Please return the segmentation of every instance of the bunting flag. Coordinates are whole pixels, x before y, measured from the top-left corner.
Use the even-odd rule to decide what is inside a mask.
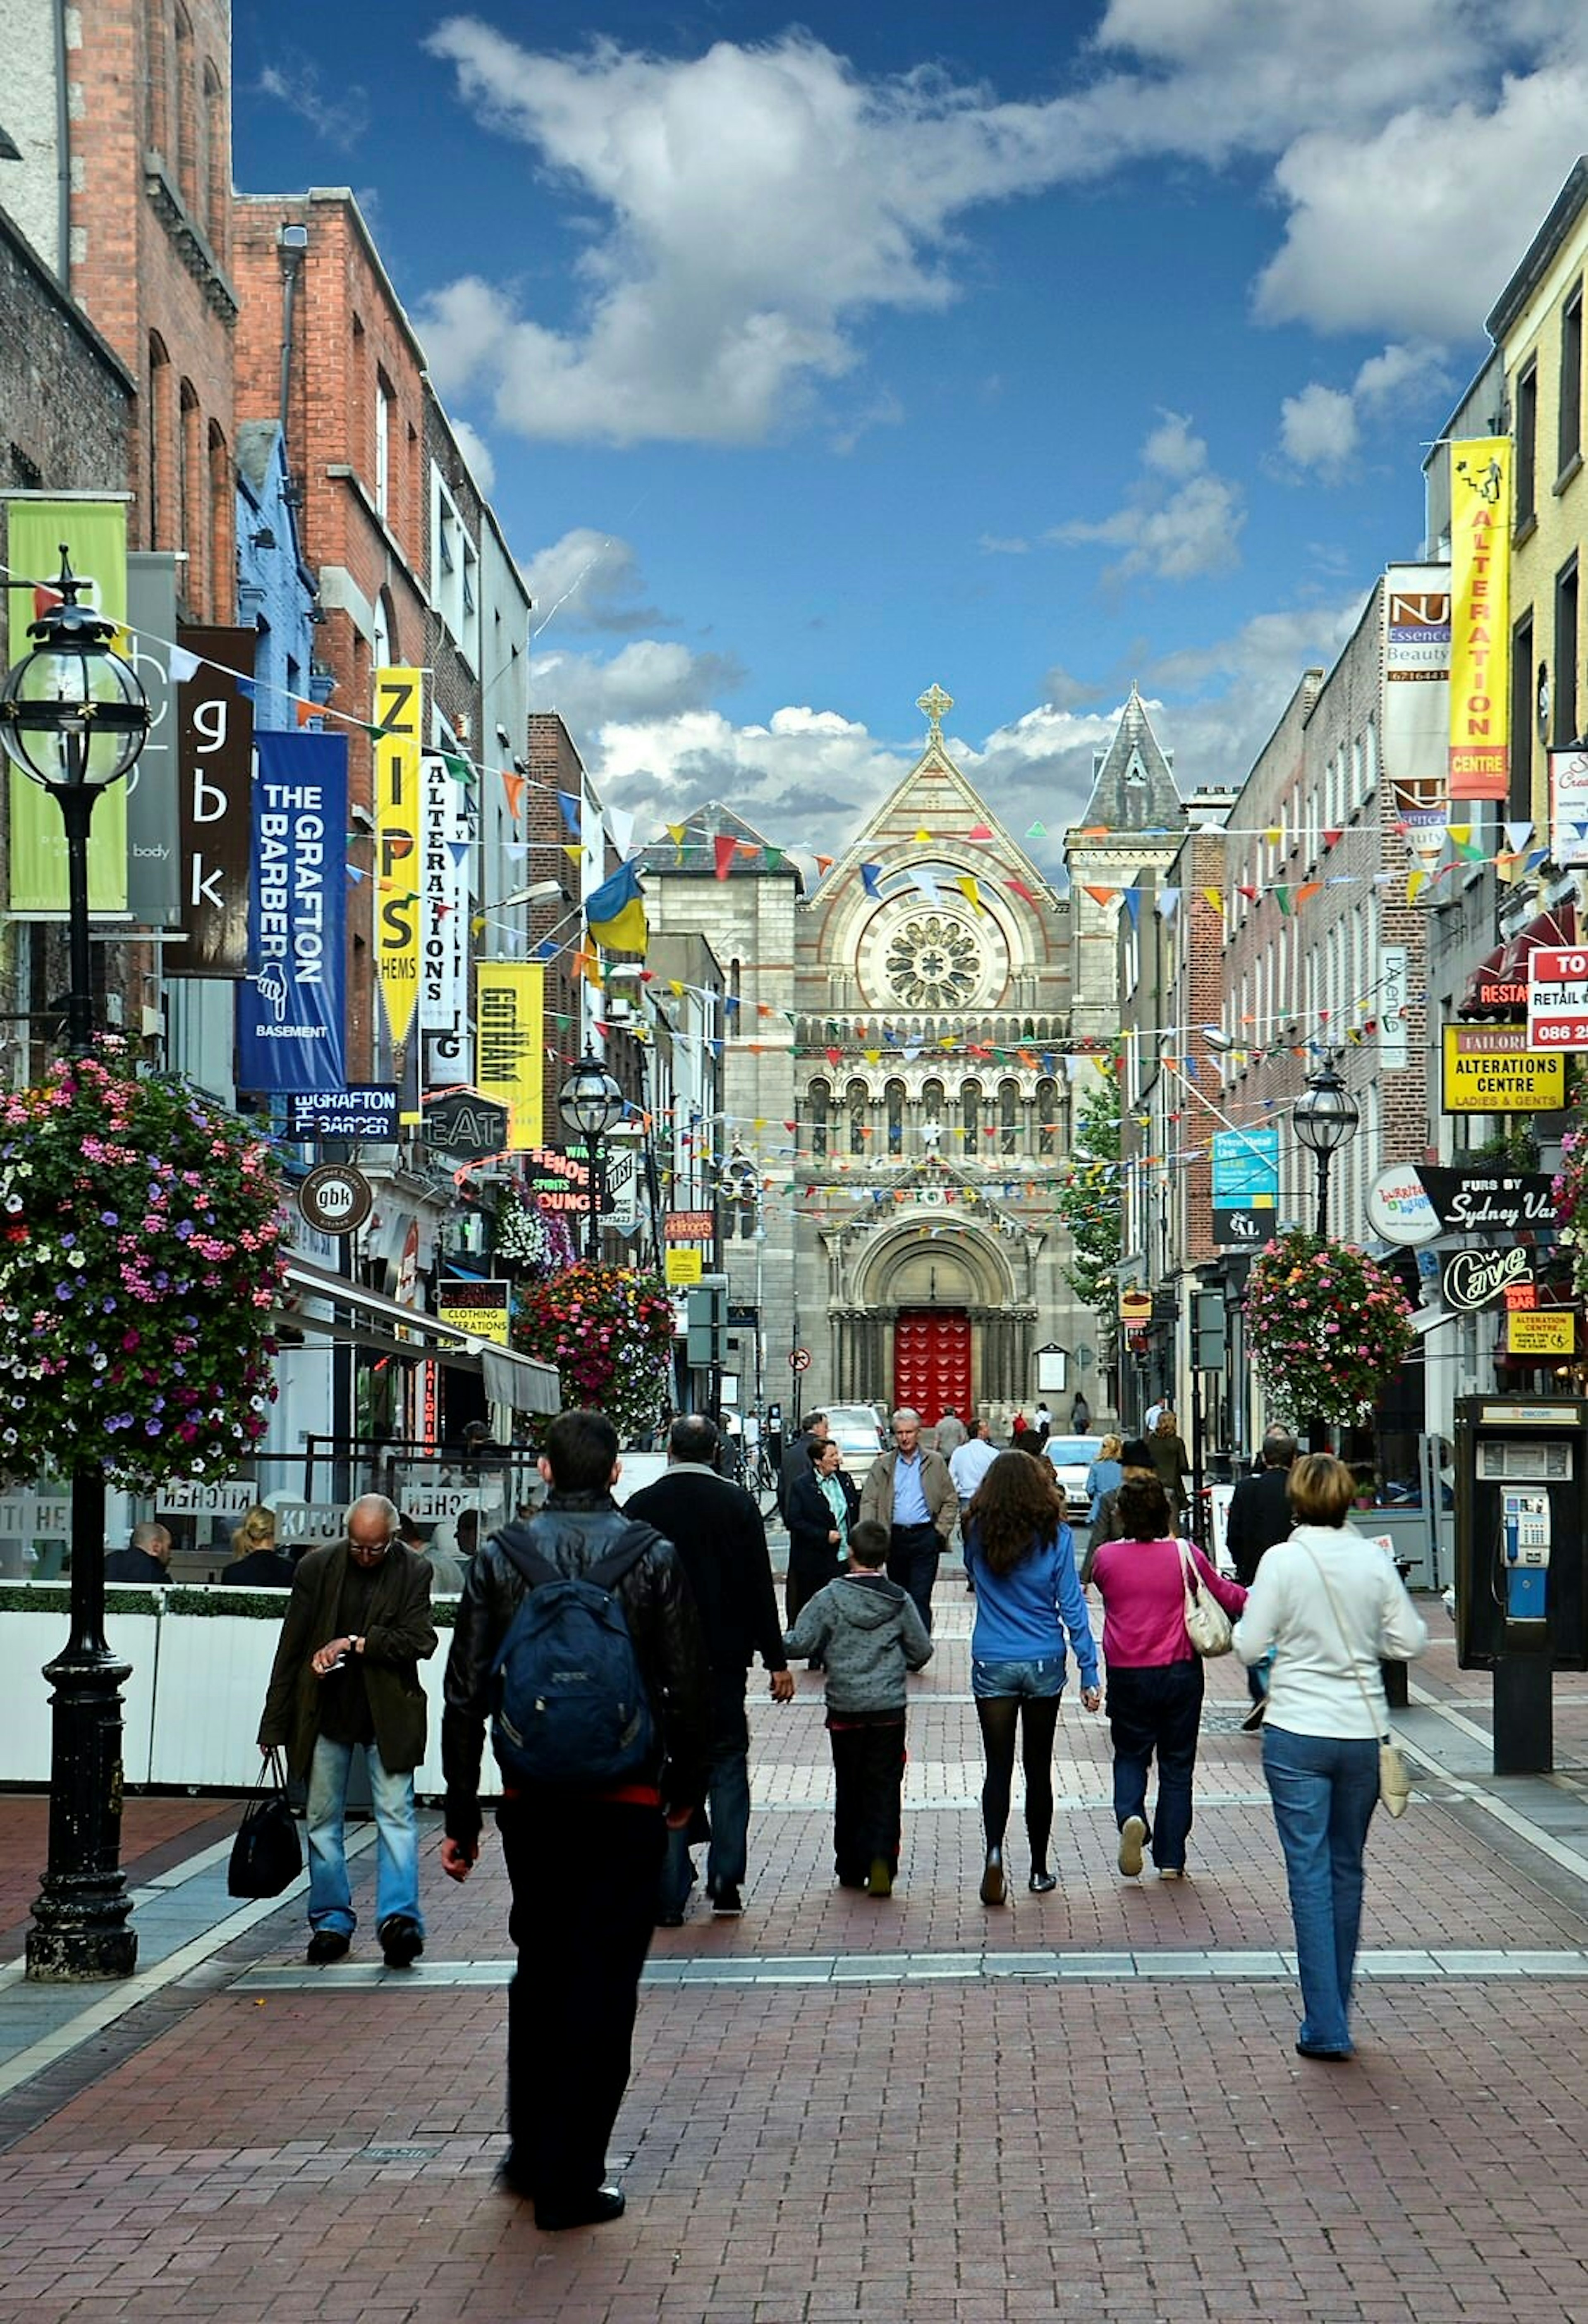
[[[1223,895],[1222,890],[1214,887],[1205,887],[1200,891],[1212,910],[1222,915],[1223,910]]]
[[[824,876],[831,868],[836,859],[817,853],[814,858],[817,867],[818,878]]]
[[[968,840],[974,842],[987,842],[992,840],[994,835],[991,827],[984,823],[979,823],[971,828],[967,835]]]
[[[1295,904],[1297,908],[1301,908],[1316,895],[1321,892],[1324,883],[1316,880],[1300,884],[1295,890]]]
[[[1123,900],[1127,915],[1133,928],[1139,927],[1141,896],[1141,890],[1132,887],[1123,890]]]
[[[862,862],[859,866],[864,891],[868,896],[876,897],[880,894],[880,884],[882,866],[874,862]]]
[[[175,686],[189,683],[204,665],[202,658],[180,645],[172,644],[169,650],[169,673],[171,683]]]
[[[686,839],[688,826],[684,824],[668,824],[665,827],[681,858],[682,852]]]
[[[584,850],[582,844],[577,843],[562,843],[562,851],[575,865],[582,864],[584,858]]]
[[[564,827],[571,835],[577,837],[582,835],[582,818],[581,803],[577,796],[558,791],[558,803]]]
[[[442,758],[444,766],[448,776],[466,787],[474,779],[474,770],[472,764],[466,757],[442,752]]]
[[[1325,848],[1332,848],[1339,842],[1343,835],[1343,831],[1338,828],[1325,828],[1322,834],[1323,843]]]
[[[1118,892],[1117,889],[1083,883],[1085,892],[1101,907],[1105,907],[1116,899]]]
[[[585,910],[589,935],[604,950],[647,954],[649,936],[642,887],[633,864],[625,863],[589,897]]]
[[[300,699],[294,704],[295,725],[300,728],[306,726],[319,715],[319,709],[312,700]]]
[[[1027,838],[1041,838],[1047,835],[1046,825],[1039,821],[1036,821],[1029,827],[1026,835]]]
[[[502,770],[501,775],[510,816],[516,821],[521,815],[528,779],[512,770]]]
[[[910,866],[909,875],[913,884],[930,904],[937,906],[941,899],[936,881],[924,865]]]
[[[1181,899],[1181,890],[1176,886],[1161,888],[1158,892],[1155,907],[1158,915],[1166,924],[1171,920],[1178,908]]]
[[[1451,825],[1447,826],[1448,835],[1458,854],[1467,861],[1481,862],[1485,861],[1485,852],[1482,844],[1473,838],[1471,825]]]
[[[974,875],[966,873],[956,878],[953,884],[965,897],[974,913],[979,915],[983,909],[980,900],[978,882]]]
[[[925,827],[918,828],[914,835],[914,843],[919,844],[931,844],[931,835]]]
[[[1429,876],[1420,869],[1414,869],[1408,874],[1406,895],[1406,901],[1408,905],[1414,902]]]
[[[1018,879],[1011,878],[1006,882],[1009,890],[1034,908],[1038,906],[1038,899],[1026,884]]]
[[[725,882],[729,877],[736,848],[736,843],[731,835],[718,835],[713,840],[715,864],[715,878]]]

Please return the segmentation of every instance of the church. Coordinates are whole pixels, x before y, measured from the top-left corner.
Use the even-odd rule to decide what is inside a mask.
[[[836,858],[792,853],[718,803],[702,807],[642,859],[652,936],[703,934],[725,977],[718,1171],[725,1186],[759,1180],[761,1207],[723,1247],[734,1313],[757,1316],[767,1400],[809,1409],[831,1403],[910,1404],[931,1424],[949,1406],[1004,1420],[1039,1397],[1038,1350],[1061,1348],[1069,1357],[1064,1403],[1078,1386],[1095,1404],[1102,1361],[1096,1314],[1077,1305],[1064,1270],[1069,1246],[1057,1205],[1077,1099],[1113,1030],[1103,989],[1113,976],[1087,922],[1085,1032],[1074,1022],[1078,961],[1071,907],[948,755],[941,727],[953,699],[935,684],[919,701],[928,728],[921,756]],[[1097,755],[1087,823],[1140,831],[1149,816],[1183,820],[1172,780],[1134,689],[1111,749]]]

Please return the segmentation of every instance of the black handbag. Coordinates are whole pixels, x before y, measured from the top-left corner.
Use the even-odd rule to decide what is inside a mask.
[[[262,1765],[260,1777],[235,1840],[229,1863],[227,1892],[235,1897],[263,1899],[278,1896],[301,1875],[303,1865],[300,1838],[286,1796],[285,1783],[277,1750],[272,1749]]]

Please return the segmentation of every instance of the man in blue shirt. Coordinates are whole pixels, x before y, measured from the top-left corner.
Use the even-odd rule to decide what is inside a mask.
[[[953,1532],[957,1515],[957,1498],[946,1462],[938,1452],[920,1447],[920,1415],[905,1407],[892,1414],[894,1448],[873,1461],[862,1492],[861,1517],[890,1528],[887,1577],[901,1585],[913,1600],[928,1631],[931,1628],[931,1597],[942,1550]]]

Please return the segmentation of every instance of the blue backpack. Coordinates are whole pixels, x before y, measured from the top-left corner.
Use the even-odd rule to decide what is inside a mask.
[[[535,1549],[496,1536],[500,1548],[531,1587],[516,1609],[493,1665],[493,1748],[503,1774],[512,1784],[603,1788],[651,1777],[659,1751],[656,1724],[616,1586],[645,1554],[655,1536],[649,1526],[634,1525],[627,1538],[582,1576],[570,1576]]]

